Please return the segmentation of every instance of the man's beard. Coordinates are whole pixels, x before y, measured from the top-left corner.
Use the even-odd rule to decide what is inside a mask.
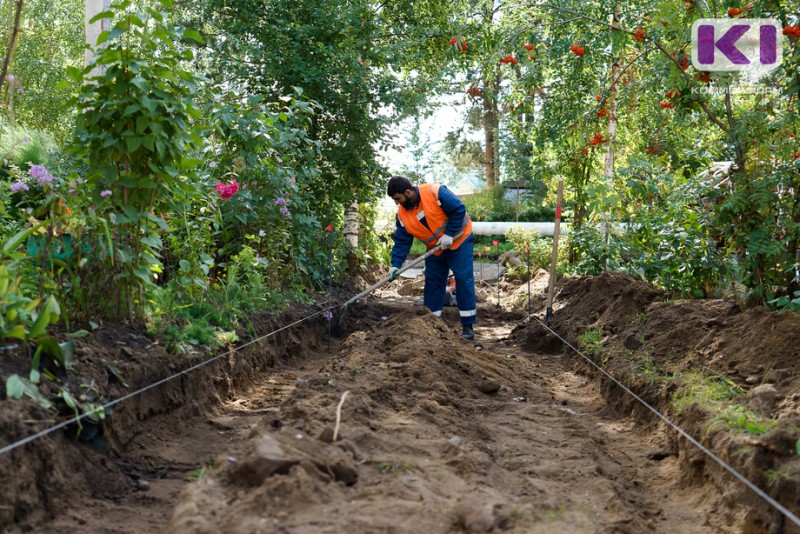
[[[413,209],[414,205],[414,199],[407,196],[406,196],[404,201],[401,204],[405,209],[409,210]]]

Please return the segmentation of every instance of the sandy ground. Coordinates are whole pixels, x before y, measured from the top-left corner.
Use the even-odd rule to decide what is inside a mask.
[[[173,426],[167,416],[138,441],[128,461],[139,470],[139,489],[117,500],[77,501],[68,513],[45,526],[48,532],[486,532],[499,529],[515,532],[710,532],[705,519],[714,500],[701,485],[681,482],[676,458],[658,429],[644,430],[606,408],[595,384],[575,372],[570,356],[526,352],[513,344],[508,335],[517,322],[491,306],[482,309],[477,339],[472,343],[460,340],[453,312],[438,320],[409,300],[354,310],[356,329],[346,337],[295,358],[221,406]],[[332,441],[337,406],[346,391],[336,443]]]

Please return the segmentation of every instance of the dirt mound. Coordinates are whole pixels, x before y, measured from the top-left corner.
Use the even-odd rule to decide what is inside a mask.
[[[631,317],[644,310],[650,303],[666,299],[666,294],[656,289],[639,279],[626,274],[606,272],[600,275],[568,279],[564,283],[554,302],[554,314],[551,326],[558,331],[581,332],[588,328],[600,326],[609,333],[616,333],[627,325]]]
[[[551,327],[597,363],[692,434],[790,509],[800,496],[800,460],[795,451],[800,440],[800,316],[794,313],[778,314],[759,307],[744,311],[731,300],[665,300],[666,295],[633,277],[616,273],[605,273],[599,276],[567,280],[558,295]],[[722,468],[681,440],[674,445],[684,459],[684,474],[687,480],[707,479],[727,494],[727,504],[734,508],[749,494],[743,485],[730,486],[731,481]],[[651,414],[638,402],[608,381],[603,379],[604,395],[622,413],[631,413],[652,422]],[[744,527],[755,532],[767,531],[783,521],[762,501],[756,502],[743,520]],[[529,330],[517,327],[514,338],[529,348],[554,349],[559,343],[543,328],[535,326]]]

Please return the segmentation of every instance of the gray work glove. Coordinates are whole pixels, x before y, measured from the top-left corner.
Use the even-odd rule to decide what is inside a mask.
[[[387,275],[390,279],[390,281],[393,281],[397,279],[399,275],[399,268],[395,267],[391,267]]]
[[[446,234],[443,234],[440,238],[438,242],[438,246],[439,246],[443,249],[447,249],[451,246],[452,246],[454,240],[453,237]]]

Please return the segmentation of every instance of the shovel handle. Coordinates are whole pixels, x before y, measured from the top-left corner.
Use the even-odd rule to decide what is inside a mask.
[[[374,291],[388,282],[392,279],[391,275],[387,275],[365,290],[345,302],[344,306],[348,306],[363,297]],[[402,273],[410,269],[423,261],[440,250],[442,250],[441,246],[437,245],[406,265],[400,268],[396,273],[397,276]],[[454,240],[457,239],[463,235],[463,231],[458,233],[454,236]]]

